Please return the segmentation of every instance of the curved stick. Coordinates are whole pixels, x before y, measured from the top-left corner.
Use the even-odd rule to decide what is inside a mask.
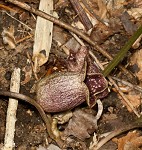
[[[135,122],[130,125],[125,127],[123,127],[112,132],[107,136],[100,141],[96,146],[91,149],[96,150],[97,150],[102,147],[102,146],[113,138],[121,134],[130,130],[132,130],[138,128],[142,128],[142,122],[137,123],[139,122]]]
[[[57,143],[61,148],[63,145],[63,141],[59,138],[57,139],[54,135],[51,129],[51,122],[52,120],[50,115],[49,114],[45,114],[44,110],[43,109],[36,101],[36,100],[33,99],[23,94],[12,92],[4,91],[0,90],[0,95],[11,97],[25,101],[29,103],[34,106],[35,106],[35,107],[38,111],[40,115],[45,123],[47,131],[50,137],[57,142]]]

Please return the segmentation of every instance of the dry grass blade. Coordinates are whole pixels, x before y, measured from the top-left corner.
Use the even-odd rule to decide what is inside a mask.
[[[135,85],[134,85],[129,82],[123,80],[116,77],[112,77],[113,79],[117,81],[122,83],[123,84],[128,86],[134,89],[140,91],[138,92],[142,92],[142,87]]]
[[[35,34],[33,50],[33,54],[34,68],[34,72],[36,72],[37,68],[41,66],[42,65],[47,62],[49,56],[50,48],[51,50],[52,37],[53,23],[49,21],[38,16],[37,19]],[[47,0],[49,1],[43,0],[40,1],[39,9],[51,15],[53,14],[51,14],[53,11],[53,0]]]
[[[99,142],[98,144],[91,149],[89,150],[99,150],[102,146],[113,138],[121,134],[130,130],[132,130],[138,128],[142,128],[142,122],[137,123],[139,122],[135,122],[130,125],[128,125],[119,129],[113,131],[108,135],[100,141]]]

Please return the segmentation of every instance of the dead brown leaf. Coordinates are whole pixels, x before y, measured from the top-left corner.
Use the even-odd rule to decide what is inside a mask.
[[[55,25],[53,29],[54,30],[53,34],[53,38],[57,43],[58,41],[59,45],[65,44],[67,41],[67,35],[64,31],[63,33],[63,29]],[[61,39],[61,37],[62,37],[62,38]]]
[[[98,25],[94,27],[92,31],[90,37],[91,35],[92,40],[93,40],[99,43],[103,43],[106,39],[114,33],[113,31],[114,30],[109,27],[101,23],[98,23],[100,24],[96,24]]]
[[[87,1],[88,0],[82,0],[87,2],[85,3],[88,3],[89,7],[90,5],[91,10],[93,10],[96,15],[99,16],[100,19],[106,19],[107,17],[107,7],[103,0],[93,0]]]
[[[16,44],[14,34],[14,26],[11,25],[9,28],[5,28],[4,26],[2,34],[3,42],[6,46],[7,45],[9,46],[6,48],[10,49],[14,49],[16,46]]]
[[[142,49],[134,53],[130,60],[130,64],[133,70],[132,70],[137,77],[138,77],[139,81],[141,81],[142,79],[142,58],[141,60],[142,56]]]
[[[127,95],[125,95],[133,106],[136,108],[141,104],[141,98],[140,94],[136,94],[135,92],[129,92],[129,94]],[[128,110],[131,112],[133,110],[129,109],[131,108],[127,106],[127,103],[126,105]]]
[[[112,140],[118,144],[118,150],[140,150],[140,148],[138,147],[142,146],[142,136],[138,135],[140,134],[136,132],[129,132],[127,135],[121,138],[118,139],[116,138]]]
[[[79,109],[81,110],[76,110],[74,111],[72,119],[71,118],[67,127],[63,133],[63,136],[67,137],[71,135],[72,135],[83,141],[87,138],[89,138],[92,133],[97,129],[97,121],[95,117],[92,113],[88,113],[83,110]]]
[[[100,18],[103,19],[107,18],[107,10],[108,12],[107,7],[103,0],[98,0],[99,14]]]
[[[124,27],[128,34],[133,35],[137,28],[136,24],[133,24],[135,23],[131,21],[131,18],[129,14],[125,11],[121,16],[121,21]]]
[[[25,74],[25,79],[20,83],[23,85],[27,83],[31,80],[32,72],[32,67],[27,65],[28,66],[25,66],[22,70]]]
[[[136,91],[131,91],[127,94],[125,94],[126,97],[133,106],[133,107],[138,108],[138,107],[141,103],[141,95],[135,92]],[[132,112],[132,108],[131,110],[130,108],[127,104],[127,102],[126,104],[123,100],[122,103],[126,106],[128,111],[131,112]],[[120,95],[119,98],[121,99]]]

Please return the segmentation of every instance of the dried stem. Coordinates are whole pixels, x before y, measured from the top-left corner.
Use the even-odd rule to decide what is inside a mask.
[[[105,25],[104,21],[100,18],[99,17],[96,13],[95,15],[95,13],[88,3],[87,2],[86,0],[81,0],[81,1],[85,7],[90,13],[93,17],[94,17],[100,22]]]
[[[127,102],[127,104],[135,114],[136,114],[139,119],[140,115],[134,107],[130,102],[125,96],[118,86],[117,85],[113,79],[109,76],[108,77],[109,81],[113,84],[115,88],[118,92],[119,94],[123,99],[122,99],[126,104]]]
[[[35,9],[32,7],[24,3],[20,2],[16,0],[7,0],[7,1],[20,7],[28,11],[37,15],[50,21],[70,31],[76,34],[86,41],[90,44],[94,46],[94,48],[104,55],[106,57],[111,60],[112,60],[112,57],[95,42],[90,39],[87,35],[77,29],[78,28],[73,27],[66,23],[61,21],[50,15],[46,13],[45,13],[42,11]]]
[[[132,84],[129,82],[123,80],[116,77],[112,77],[113,79],[117,81],[122,83],[123,84],[128,86],[140,92],[142,92],[142,87]]]
[[[34,29],[31,28],[27,25],[14,17],[9,14],[10,13],[4,12],[13,19],[15,20],[24,26],[28,29],[32,31]]]
[[[0,8],[2,8],[9,11],[16,13],[17,11],[9,7],[2,4],[0,4]]]
[[[81,3],[77,0],[70,0],[70,1],[73,6],[73,7],[75,10],[80,19],[80,20],[86,29],[87,31],[91,29],[92,27],[93,29],[93,26],[86,13],[80,4]]]
[[[3,150],[12,150],[15,146],[14,142],[15,126],[16,118],[16,114],[18,103],[19,102],[15,99],[9,98],[9,102],[7,112],[6,124],[6,128],[5,137]],[[10,91],[19,93],[20,85],[20,69],[18,68],[19,69],[14,69],[14,72],[12,74],[10,87]]]
[[[36,100],[33,99],[25,95],[19,93],[4,91],[0,90],[0,95],[12,97],[17,99],[25,101],[33,105],[38,111],[40,115],[45,123],[47,131],[50,137],[57,142],[57,143],[61,148],[63,145],[63,141],[59,138],[61,137],[56,138],[52,132],[51,129],[51,125],[52,119],[50,115],[51,114],[45,114],[44,110],[43,109],[36,101]]]
[[[137,123],[135,122],[130,125],[126,125],[128,126],[123,127],[112,132],[107,136],[101,140],[98,144],[91,149],[92,150],[97,150],[102,147],[102,146],[113,138],[121,134],[130,130],[132,130],[138,128],[142,128],[142,122]]]

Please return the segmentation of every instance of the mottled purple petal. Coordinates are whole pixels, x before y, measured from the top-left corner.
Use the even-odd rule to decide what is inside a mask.
[[[93,61],[88,55],[87,60],[87,75],[93,74],[100,73],[100,71],[97,65],[97,63],[96,65],[94,61],[93,63]]]
[[[77,72],[81,72],[84,65],[84,63],[87,59],[87,64],[86,77],[84,82],[85,82],[88,88],[90,93],[90,98],[88,102],[87,100],[87,104],[91,107],[93,107],[95,104],[97,99],[99,99],[103,98],[107,95],[109,91],[108,90],[108,84],[106,80],[102,74],[99,68],[91,58],[87,55],[88,53],[86,47],[81,47],[81,48],[76,54],[72,53],[70,55],[68,59],[68,63],[67,68],[68,66],[68,71]]]
[[[88,53],[88,52],[85,46],[82,46],[76,54],[74,53],[70,53],[70,56],[68,57],[68,61],[67,65],[68,71],[75,72],[81,72],[84,65],[85,60]]]
[[[95,95],[104,91],[105,88],[106,90],[107,85],[107,81],[106,80],[103,76],[102,74],[95,74],[91,75],[87,75],[85,82],[88,87],[90,91],[91,96],[92,95]]]
[[[98,73],[94,74],[96,73],[89,75],[86,76],[85,82],[89,90],[90,94],[90,102],[88,102],[89,106],[92,107],[93,107],[96,102],[96,100],[104,97],[108,94],[108,84],[106,80],[102,74]]]

